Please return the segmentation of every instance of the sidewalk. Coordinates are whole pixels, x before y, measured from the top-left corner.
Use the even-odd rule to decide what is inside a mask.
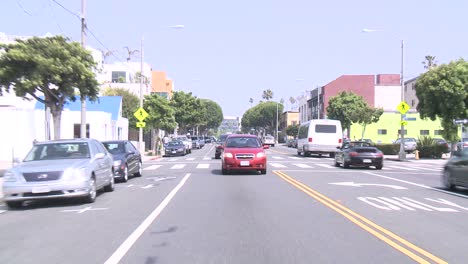
[[[439,164],[439,163],[443,164],[447,162],[447,161],[450,157],[450,154],[443,154],[442,158],[440,159],[431,159],[425,158],[415,159],[415,154],[406,154],[406,160],[402,162],[408,162],[427,163],[435,163]],[[384,158],[384,160],[400,161],[399,159],[399,155],[385,155]]]

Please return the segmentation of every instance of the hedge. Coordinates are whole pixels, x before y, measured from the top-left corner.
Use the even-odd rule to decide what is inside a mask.
[[[381,150],[384,154],[385,155],[397,155],[399,152],[400,148],[400,144],[380,144],[376,145],[376,147]]]

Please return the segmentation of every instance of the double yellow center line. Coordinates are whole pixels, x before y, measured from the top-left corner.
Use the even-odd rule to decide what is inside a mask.
[[[321,203],[340,214],[355,224],[407,256],[419,263],[431,263],[428,259],[436,263],[447,263],[447,262],[422,249],[408,241],[362,216],[339,203],[316,191],[304,184],[289,176],[283,172],[279,171],[272,171],[284,180],[302,191]]]

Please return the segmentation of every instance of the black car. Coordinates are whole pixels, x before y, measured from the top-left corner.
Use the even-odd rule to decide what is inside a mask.
[[[223,150],[223,146],[226,140],[226,138],[230,135],[228,134],[222,134],[216,142],[215,155],[215,159],[220,159]]]
[[[127,182],[130,176],[134,176],[138,177],[142,176],[142,159],[140,153],[130,141],[126,140],[115,140],[111,141],[105,141],[101,142],[112,155],[114,160],[114,178],[123,182]]]
[[[164,156],[182,156],[186,155],[187,151],[186,152],[186,147],[183,141],[176,140],[168,143],[164,146]]]
[[[446,189],[453,189],[458,186],[468,187],[468,149],[464,149],[463,151],[457,151],[453,153],[454,155],[447,162],[444,166],[444,169],[442,177],[442,183]]]
[[[369,143],[364,141],[351,141],[343,144],[343,146],[336,151],[335,156],[335,166],[338,167],[342,164],[344,168],[349,168],[350,166],[367,167],[373,166],[379,170],[383,168],[383,152]]]

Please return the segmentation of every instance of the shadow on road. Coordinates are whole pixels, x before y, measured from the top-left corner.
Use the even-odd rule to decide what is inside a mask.
[[[221,169],[215,169],[211,171],[213,175],[228,176],[257,176],[261,175],[259,172],[255,171],[231,171],[227,174],[222,174],[222,173]]]

